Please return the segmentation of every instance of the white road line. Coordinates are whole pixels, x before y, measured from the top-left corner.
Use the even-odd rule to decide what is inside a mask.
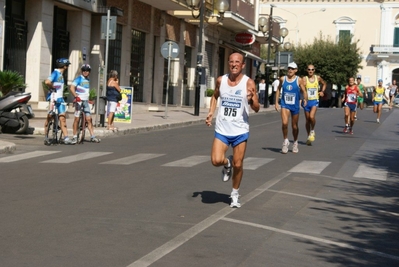
[[[195,236],[223,218],[235,210],[229,207],[226,207],[221,210],[210,216],[174,238],[168,242],[161,246],[134,262],[126,267],[144,267],[150,265],[171,252],[188,241]],[[290,174],[284,173],[280,175],[267,182],[260,187],[256,189],[249,194],[242,198],[242,200],[248,201],[263,193],[265,191],[289,175]],[[246,203],[242,203],[243,206]]]
[[[166,155],[164,154],[159,154],[145,153],[141,153],[135,155],[117,159],[100,163],[101,164],[107,164],[124,165],[128,165],[144,161],[148,160],[162,156]]]
[[[255,170],[261,166],[266,164],[274,160],[274,158],[261,158],[249,157],[244,159],[244,163],[243,165],[245,170]]]
[[[191,156],[180,160],[174,161],[163,165],[161,166],[174,167],[190,167],[203,163],[207,161],[210,161],[210,156]]]
[[[363,248],[351,245],[346,243],[333,241],[329,240],[308,235],[298,233],[290,231],[280,229],[264,225],[252,223],[234,219],[224,217],[222,220],[227,221],[238,224],[246,225],[275,232],[287,235],[298,237],[300,238],[317,242],[337,246],[342,248],[346,248],[375,255],[382,257],[391,259],[399,261],[399,256],[388,254],[370,249]]]
[[[0,163],[5,163],[18,161],[32,158],[37,157],[48,155],[61,152],[62,151],[32,151],[34,152],[29,152],[21,154],[11,156],[2,158],[0,158]]]
[[[331,162],[317,161],[303,161],[294,167],[290,170],[288,172],[308,173],[320,174]]]
[[[83,153],[77,154],[76,155],[58,158],[45,161],[41,162],[42,163],[61,163],[65,164],[83,160],[89,159],[106,155],[113,153],[111,152],[87,152]]]
[[[386,181],[388,172],[385,170],[380,168],[374,167],[370,167],[366,165],[362,164],[360,164],[355,173],[353,176],[355,177],[362,178],[366,178],[376,180]]]

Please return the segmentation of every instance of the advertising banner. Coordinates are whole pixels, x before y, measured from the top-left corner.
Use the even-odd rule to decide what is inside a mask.
[[[121,90],[122,100],[119,101],[117,105],[116,111],[114,115],[114,122],[131,123],[132,105],[133,91],[133,87],[121,86],[120,85]]]

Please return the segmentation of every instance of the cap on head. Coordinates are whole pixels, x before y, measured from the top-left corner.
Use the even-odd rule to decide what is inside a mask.
[[[383,81],[384,80],[380,79],[379,78],[378,83],[383,82]]]
[[[292,62],[288,64],[288,68],[290,68],[297,69],[298,68],[296,63],[294,62]]]

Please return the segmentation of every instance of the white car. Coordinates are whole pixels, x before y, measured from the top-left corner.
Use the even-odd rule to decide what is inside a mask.
[[[397,95],[396,95],[393,101],[394,106],[395,105],[399,105],[399,94]]]

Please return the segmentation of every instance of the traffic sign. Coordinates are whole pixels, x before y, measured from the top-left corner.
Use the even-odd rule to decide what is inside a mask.
[[[161,53],[164,58],[167,59],[170,57],[172,58],[176,58],[179,54],[179,47],[176,42],[170,41],[166,41],[168,42],[164,42],[161,47]]]

